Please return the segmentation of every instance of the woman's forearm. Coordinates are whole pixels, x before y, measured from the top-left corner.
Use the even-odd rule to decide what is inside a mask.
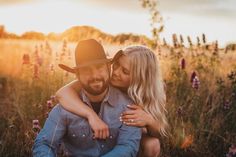
[[[157,121],[151,116],[150,117],[147,124],[146,129],[147,129],[147,133],[151,136],[158,138],[162,137],[160,135],[160,129]]]
[[[56,97],[59,101],[62,106],[68,111],[73,113],[79,116],[83,117],[87,119],[91,116],[95,114],[95,112],[88,106],[82,102],[82,101],[78,95],[78,91],[80,91],[80,85],[78,81],[72,81],[72,82],[63,87],[56,92]]]

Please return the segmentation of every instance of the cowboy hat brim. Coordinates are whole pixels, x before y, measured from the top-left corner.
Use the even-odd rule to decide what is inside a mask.
[[[77,69],[88,66],[96,64],[104,63],[108,63],[112,61],[112,59],[101,59],[99,60],[98,60],[82,64],[75,66],[77,67],[72,67],[72,68],[68,66],[63,64],[59,64],[58,66],[62,69],[71,73],[75,73]]]

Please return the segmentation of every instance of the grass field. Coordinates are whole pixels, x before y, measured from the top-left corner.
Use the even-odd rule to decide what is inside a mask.
[[[157,46],[154,50],[160,60],[162,71],[166,85],[168,118],[170,125],[169,131],[170,133],[169,137],[161,139],[162,149],[162,157],[221,157],[225,156],[232,157],[236,149],[236,49],[231,49],[226,51],[225,48],[220,49],[213,43],[207,46],[202,44],[189,47],[178,45],[174,46],[161,44]],[[19,40],[0,39],[0,156],[5,157],[13,157],[18,156],[23,157],[32,155],[32,146],[37,132],[43,125],[46,117],[52,106],[57,103],[54,97],[55,92],[61,87],[75,78],[72,74],[67,73],[58,68],[58,63],[74,64],[74,48],[76,43],[45,41]],[[120,49],[131,43],[127,42],[125,45],[115,44],[111,45],[104,42],[104,46],[108,55],[111,57]]]

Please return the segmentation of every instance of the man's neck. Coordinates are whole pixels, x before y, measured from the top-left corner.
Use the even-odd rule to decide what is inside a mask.
[[[90,102],[102,102],[104,98],[108,91],[108,87],[104,92],[99,95],[94,96],[94,95],[89,94],[88,92],[84,91],[86,96],[87,96]]]

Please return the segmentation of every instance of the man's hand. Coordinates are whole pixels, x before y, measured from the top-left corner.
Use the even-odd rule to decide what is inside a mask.
[[[89,115],[88,120],[89,124],[91,127],[94,133],[94,134],[93,138],[96,139],[105,139],[109,137],[109,128],[107,124],[102,120],[99,118],[97,114],[94,114],[90,116]]]

